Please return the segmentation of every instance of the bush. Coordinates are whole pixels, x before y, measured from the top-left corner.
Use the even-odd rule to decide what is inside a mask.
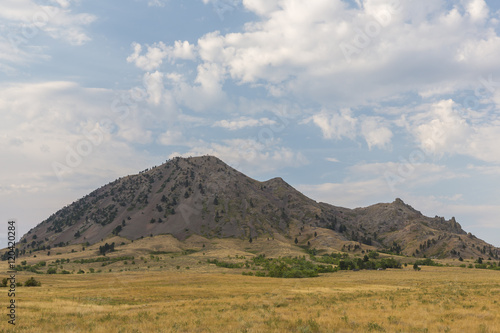
[[[41,286],[41,282],[36,280],[32,277],[26,281],[24,285],[24,286],[29,287],[34,287]]]
[[[416,261],[415,263],[418,265],[423,266],[421,265],[428,266],[443,266],[443,265],[438,263],[434,261],[429,258],[425,258],[427,259],[421,259]]]
[[[57,268],[53,267],[52,267],[47,270],[47,274],[56,274],[57,272]]]

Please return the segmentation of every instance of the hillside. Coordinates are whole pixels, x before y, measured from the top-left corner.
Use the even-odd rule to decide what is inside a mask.
[[[263,182],[251,179],[213,156],[174,158],[159,166],[119,179],[96,190],[79,200],[63,208],[31,230],[22,238],[20,251],[24,253],[75,244],[92,245],[114,235],[131,240],[158,235],[171,235],[181,243],[195,234],[207,239],[218,238],[234,238],[247,241],[258,238],[279,239],[291,245],[330,251],[338,250],[353,251],[364,249],[373,249],[417,257],[498,258],[500,250],[464,231],[453,217],[450,221],[440,217],[429,218],[397,198],[393,203],[383,203],[363,208],[350,209],[317,202],[303,195],[279,177]]]

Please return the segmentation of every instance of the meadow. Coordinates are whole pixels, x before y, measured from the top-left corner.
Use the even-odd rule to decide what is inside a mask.
[[[321,274],[315,278],[287,279],[247,276],[233,270],[214,266],[201,265],[190,269],[110,272],[78,274],[34,275],[42,283],[41,287],[18,287],[16,294],[17,310],[17,324],[14,330],[4,317],[0,325],[0,332],[273,332],[500,332],[500,271],[424,266],[421,271],[415,271],[409,266],[402,269],[347,271]],[[17,280],[23,282],[34,274],[30,272],[17,272]],[[8,297],[1,297],[7,306]]]

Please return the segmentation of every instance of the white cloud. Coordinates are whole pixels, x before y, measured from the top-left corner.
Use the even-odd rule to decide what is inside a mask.
[[[443,154],[447,152],[455,152],[462,151],[470,137],[472,131],[469,125],[454,108],[455,103],[451,100],[444,100],[433,105],[433,109],[429,113],[430,119],[416,128],[416,135],[423,149],[428,152],[436,154]]]
[[[91,14],[84,13],[74,14],[71,10],[67,1],[57,1],[58,6],[44,5],[38,5],[34,0],[21,0],[19,1],[3,1],[0,5],[0,18],[4,19],[7,24],[10,28],[9,39],[20,45],[29,44],[31,39],[36,37],[40,32],[44,32],[56,39],[62,39],[74,45],[80,45],[92,39],[84,32],[84,27],[90,24],[96,20],[96,16]]]
[[[343,109],[338,112],[329,112],[325,110],[305,120],[303,123],[307,123],[312,122],[321,129],[324,139],[333,139],[340,140],[344,138],[348,138],[354,141],[359,135],[364,138],[369,148],[376,147],[386,149],[390,147],[391,141],[393,135],[389,127],[389,123],[381,117],[377,117],[363,116],[358,119],[354,117],[351,109]]]
[[[391,130],[387,126],[383,125],[383,119],[378,117],[368,117],[363,120],[361,127],[361,132],[365,139],[370,149],[375,146],[381,148],[386,148],[390,145],[391,141],[393,135]]]
[[[172,62],[176,59],[189,59],[193,60],[195,57],[195,53],[194,46],[185,41],[184,42],[176,41],[173,46],[166,46],[163,42],[155,43],[151,46],[147,46],[147,50],[145,55],[141,55],[143,52],[143,45],[134,42],[132,45],[134,52],[126,59],[130,63],[134,63],[139,68],[146,71],[150,71],[158,69],[163,64],[163,60],[167,59]]]
[[[172,58],[179,59],[187,59],[194,60],[195,58],[195,47],[187,41],[175,41],[174,43],[174,47],[170,49],[172,56]]]
[[[500,68],[494,57],[500,47],[500,40],[493,30],[473,22],[472,18],[485,20],[486,24],[494,24],[482,0],[469,1],[452,9],[448,10],[443,2],[429,1],[415,3],[405,2],[390,5],[385,1],[366,1],[360,9],[348,8],[346,3],[339,1],[322,1],[302,3],[291,0],[275,1],[243,0],[244,7],[261,16],[261,20],[248,23],[243,32],[222,35],[218,32],[208,33],[198,40],[200,60],[205,64],[216,64],[217,71],[224,70],[235,82],[252,84],[265,82],[271,94],[279,95],[290,94],[303,96],[326,103],[336,102],[357,105],[365,103],[370,99],[393,98],[404,92],[415,90],[428,94],[438,87],[454,83],[459,88],[465,88],[478,70],[491,72]],[[340,47],[342,43],[351,43],[357,50],[348,64]],[[366,40],[364,45],[359,41],[360,31]]]
[[[173,93],[175,94],[176,100],[179,104],[187,107],[195,111],[214,111],[212,110],[228,111],[232,109],[232,105],[228,103],[227,96],[222,87],[223,83],[224,71],[215,64],[204,64],[198,66],[198,75],[193,83],[187,82],[184,77],[173,87]]]
[[[352,117],[352,113],[350,109],[343,109],[338,112],[330,112],[324,111],[320,113],[313,116],[312,119],[313,123],[320,128],[325,139],[341,139],[345,137],[352,139],[356,137],[357,120]]]
[[[163,83],[163,77],[164,77],[163,73],[157,71],[153,73],[147,73],[144,75],[143,82],[149,96],[148,100],[151,104],[155,105],[159,105],[162,100],[163,92],[164,88]]]
[[[174,145],[184,145],[188,144],[183,135],[181,131],[171,130],[167,130],[167,131],[161,134],[158,138],[158,142],[163,145],[167,146]]]
[[[438,156],[442,156],[447,154],[454,155],[454,154],[465,155],[487,162],[500,163],[500,148],[497,142],[500,135],[500,117],[495,113],[483,115],[474,121],[468,122],[463,113],[459,112],[459,108],[453,100],[442,100],[431,105],[428,110],[414,115],[410,121],[409,130],[413,132],[418,143],[425,152]]]
[[[144,127],[144,111],[139,112],[133,108],[124,112],[114,108],[114,102],[117,98],[113,91],[102,89],[85,88],[73,82],[60,81],[28,84],[2,85],[0,91],[0,115],[2,119],[0,126],[0,149],[2,155],[15,161],[21,178],[16,180],[21,184],[31,184],[30,179],[22,180],[22,169],[32,173],[34,167],[40,168],[40,173],[51,173],[55,177],[52,167],[53,161],[65,164],[71,151],[81,152],[75,167],[70,167],[72,175],[89,168],[101,168],[103,159],[108,161],[110,166],[115,164],[112,157],[125,151],[131,153],[128,142],[143,143],[152,141],[152,133]],[[114,153],[110,146],[114,146],[118,150]],[[116,170],[122,170],[124,167],[118,166]],[[13,177],[6,173],[4,177]]]
[[[279,1],[275,0],[243,0],[243,4],[247,9],[252,11],[258,14],[259,15],[268,15],[273,12],[277,10],[279,5]]]
[[[487,5],[484,0],[468,0],[467,3],[466,7],[467,11],[470,16],[472,21],[484,21],[489,15],[489,10]]]
[[[265,118],[255,119],[244,117],[237,120],[227,121],[229,120],[221,120],[214,123],[213,127],[220,127],[225,128],[231,130],[238,130],[247,127],[256,127],[261,126],[272,125],[276,124],[276,121]]]
[[[143,50],[141,45],[137,43],[133,43],[132,46],[135,52],[127,58],[127,62],[133,62],[138,67],[146,71],[150,71],[158,68],[162,64],[163,60],[168,55],[167,48],[161,41],[160,43],[156,43],[152,46],[147,46],[147,52],[145,55],[141,55]]]
[[[52,5],[39,5],[35,0],[20,0],[18,1],[4,1],[0,2],[0,39],[0,71],[13,75],[17,74],[14,66],[28,63],[51,59],[47,54],[48,47],[40,44],[40,36],[46,35],[57,40],[62,40],[72,45],[79,46],[92,40],[85,28],[97,19],[95,15],[84,13],[73,13],[68,2],[63,0],[52,1]]]
[[[158,162],[142,151],[137,151],[121,139],[118,133],[119,128],[108,130],[108,121],[116,128],[123,120],[112,110],[111,103],[116,98],[112,90],[85,88],[73,82],[50,82],[0,85],[0,155],[3,161],[9,161],[0,165],[0,209],[3,218],[17,217],[21,223],[19,232],[22,234],[62,207],[103,185],[121,176],[134,173]],[[26,210],[25,205],[29,200],[31,209]],[[54,165],[63,166],[59,169],[54,169]]]
[[[197,68],[194,80],[190,67],[184,72],[163,73],[165,86],[161,90],[171,92],[169,100],[195,111],[246,111],[244,106],[226,95],[225,85],[229,81],[248,88],[267,89],[270,96],[281,98],[298,98],[305,103],[312,102],[322,111],[312,116],[311,121],[320,128],[325,139],[363,138],[370,149],[391,149],[394,135],[391,126],[404,123],[400,118],[397,123],[368,115],[356,117],[350,110],[355,110],[364,105],[377,106],[381,103],[402,99],[405,94],[417,93],[425,99],[434,100],[443,95],[470,88],[477,81],[478,73],[490,73],[500,70],[496,55],[500,53],[500,39],[494,30],[495,20],[482,0],[465,0],[449,9],[444,2],[427,0],[418,2],[390,2],[378,0],[364,1],[357,9],[341,1],[321,1],[302,3],[291,0],[274,1],[246,0],[241,4],[260,18],[247,23],[241,32],[222,33],[218,31],[209,32],[199,38],[196,44],[178,41],[169,46],[160,41],[147,47],[134,43],[134,52],[126,59],[147,72],[158,71],[165,61],[175,64],[179,60],[191,60]],[[458,147],[461,143],[452,133],[440,134],[441,129],[458,126],[460,130],[468,129],[443,114],[434,121],[414,123],[411,132],[421,140],[426,140],[425,148],[443,151],[453,140]],[[348,63],[340,46],[343,42],[356,46],[357,50]],[[204,4],[240,6],[230,1],[218,1],[204,0]],[[153,105],[161,106],[162,101],[158,93]],[[359,34],[368,38],[365,45],[360,42]],[[238,125],[220,122],[227,128]]]

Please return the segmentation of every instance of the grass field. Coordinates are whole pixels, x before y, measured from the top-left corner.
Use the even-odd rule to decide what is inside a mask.
[[[447,267],[424,267],[417,273],[409,266],[401,270],[371,271],[342,271],[306,279],[281,279],[244,276],[223,268],[212,271],[190,270],[162,271],[56,275],[34,275],[43,283],[41,287],[18,287],[16,295],[17,311],[16,332],[500,332],[500,272],[496,271]],[[4,315],[0,327],[1,332],[14,331]],[[34,274],[19,272],[17,280],[23,282]],[[7,307],[8,298],[4,295],[3,301]]]

